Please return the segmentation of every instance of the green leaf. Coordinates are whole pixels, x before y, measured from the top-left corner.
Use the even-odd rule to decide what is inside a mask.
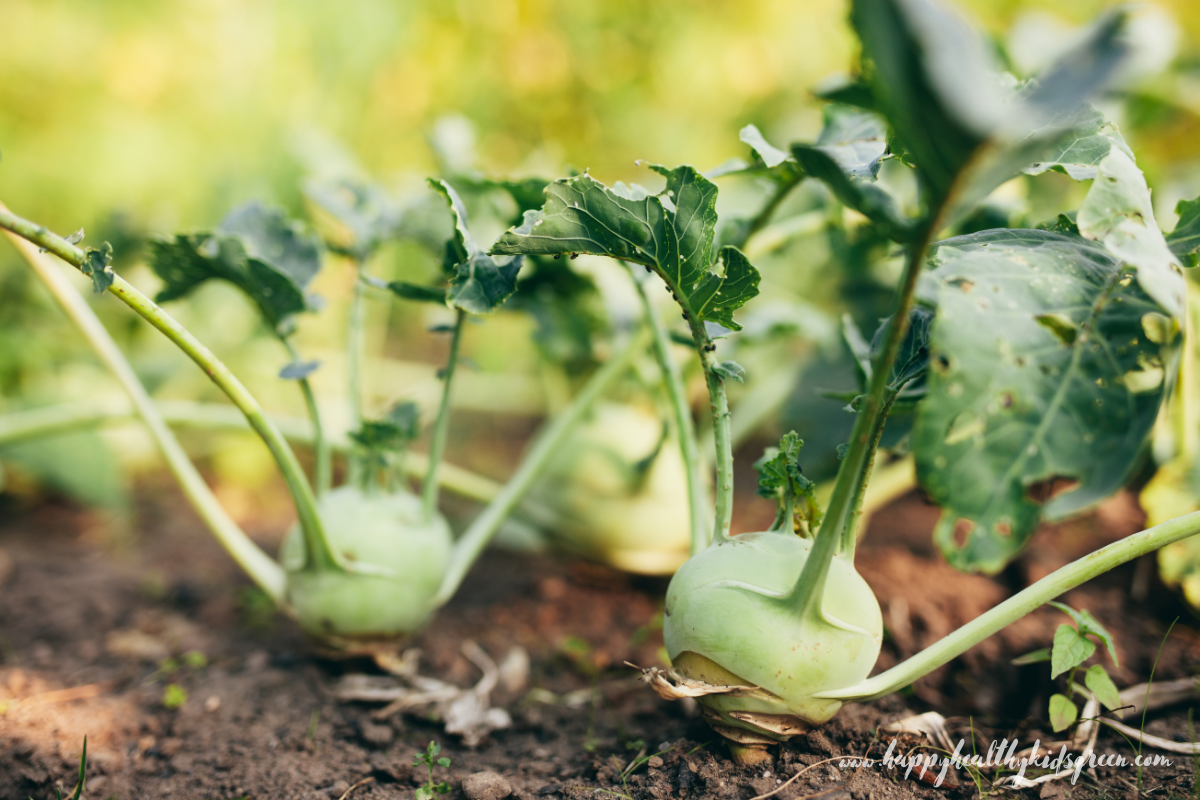
[[[1185,307],[1185,282],[1178,268],[1178,261],[1168,245],[1155,220],[1150,193],[1143,174],[1125,151],[1115,147],[1099,163],[1096,177],[1078,213],[1077,220],[1081,236],[1099,241],[1113,254],[1137,270],[1137,279],[1142,288],[1172,316],[1181,318]]]
[[[770,144],[755,125],[751,124],[744,127],[738,134],[741,141],[751,147],[760,160],[769,168],[773,168],[791,159],[788,153]]]
[[[1049,715],[1052,728],[1054,732],[1060,732],[1071,726],[1076,720],[1078,716],[1078,709],[1070,699],[1064,695],[1056,693],[1049,698]]]
[[[1074,118],[1061,120],[1062,127],[1074,129],[1074,135],[1055,143],[1045,150],[1040,159],[1023,170],[1027,175],[1038,175],[1048,171],[1061,172],[1076,180],[1094,180],[1097,176],[1099,163],[1116,147],[1132,158],[1133,154],[1116,127],[1098,110],[1091,105],[1076,106],[1067,112]]]
[[[914,306],[909,313],[909,323],[889,376],[889,391],[900,392],[903,398],[914,399],[924,396],[924,381],[929,365],[929,354],[931,330],[935,312],[928,307]],[[870,347],[870,358],[873,362],[881,357],[887,328],[890,322],[889,318],[882,320],[873,337]]]
[[[759,474],[757,493],[760,497],[776,499],[781,512],[790,503],[797,518],[807,524],[809,531],[815,531],[820,522],[821,514],[815,492],[815,484],[802,474],[798,458],[804,443],[793,430],[781,438],[779,447],[769,447],[764,450],[764,454],[753,466]]]
[[[358,430],[349,433],[349,438],[358,446],[369,453],[377,455],[386,453],[403,451],[419,434],[419,408],[414,402],[407,401],[396,404],[384,419],[376,420],[364,420]]]
[[[694,320],[717,323],[731,330],[740,330],[731,314],[758,293],[759,274],[737,248],[722,247],[713,262],[711,256],[716,218],[715,203],[718,187],[688,166],[668,170],[655,165],[651,167],[667,177],[665,200],[633,190],[614,191],[586,175],[555,181],[546,188],[547,201],[540,216],[527,215],[524,227],[508,231],[498,240],[492,252],[506,254],[559,255],[570,253],[587,253],[631,261],[649,267],[663,277],[687,316]]]
[[[864,64],[874,95],[899,140],[897,148],[911,158],[935,208],[950,197],[953,208],[944,212],[942,222],[947,225],[996,187],[1033,162],[1038,154],[1069,133],[1074,115],[1062,111],[1074,108],[1108,81],[1127,52],[1120,37],[1124,16],[1111,14],[1028,90],[1020,92],[1001,74],[989,43],[974,29],[940,5],[929,0],[854,0],[850,18],[863,44]]]
[[[1013,665],[1020,666],[1051,661],[1052,656],[1050,648],[1041,648],[1012,659],[1010,663]]]
[[[861,108],[867,110],[877,110],[877,103],[870,85],[861,75],[852,76],[843,74],[838,74],[824,80],[811,91],[814,96],[829,102]]]
[[[1085,684],[1093,693],[1102,705],[1109,710],[1115,710],[1121,703],[1118,690],[1103,666],[1098,664],[1090,667],[1085,674]]]
[[[279,377],[286,380],[300,380],[306,378],[321,366],[321,362],[316,360],[308,361],[296,361],[288,364],[280,370]]]
[[[1186,266],[1193,267],[1200,263],[1200,197],[1192,200],[1181,200],[1174,208],[1180,219],[1170,234],[1166,235],[1166,240],[1173,253]]]
[[[1114,665],[1119,666],[1114,640],[1110,633],[1086,610],[1076,610],[1062,603],[1050,600],[1049,605],[1069,615],[1075,622],[1082,635],[1095,635],[1101,640],[1113,661]]]
[[[1064,673],[1079,666],[1094,654],[1097,645],[1077,630],[1068,625],[1064,624],[1057,628],[1054,636],[1051,661],[1051,679],[1055,678]]]
[[[320,247],[315,237],[305,233],[299,224],[288,219],[282,210],[265,207],[259,202],[250,202],[232,210],[221,223],[219,233],[241,239],[248,259],[260,261],[275,271],[290,277],[301,290],[307,287],[321,267]]]
[[[306,181],[303,187],[304,197],[319,211],[318,218],[323,217],[321,229],[325,231],[325,238],[337,249],[353,253],[362,259],[385,241],[393,237],[403,213],[381,188],[371,183],[349,179],[330,181]]]
[[[80,268],[83,274],[91,278],[93,282],[94,292],[98,294],[105,292],[114,283],[115,275],[111,266],[113,249],[108,242],[104,242],[100,248],[88,248],[85,252],[85,259]]]
[[[745,369],[735,361],[727,360],[714,365],[713,370],[724,379],[733,380],[739,383],[745,383]]]
[[[215,279],[226,280],[245,292],[257,306],[265,321],[276,331],[282,331],[291,316],[311,308],[304,294],[305,287],[320,267],[319,249],[315,239],[303,233],[279,211],[251,203],[230,212],[217,233],[178,234],[172,238],[150,240],[149,249],[151,266],[165,284],[155,299],[161,303],[182,298],[207,281]]]
[[[607,338],[609,322],[603,299],[594,280],[567,265],[542,258],[532,258],[527,264],[514,296],[508,302],[508,308],[529,313],[536,322],[534,341],[549,363],[561,364],[572,376],[587,373],[597,364],[594,343],[595,338]],[[692,340],[688,337],[687,344],[694,347]]]
[[[1149,333],[1162,311],[1106,249],[1082,239],[1036,230],[995,230],[949,239],[934,246],[920,289],[922,299],[938,306],[931,336],[928,394],[919,407],[912,439],[920,485],[945,510],[934,537],[947,559],[958,568],[995,573],[1025,545],[1042,515],[1054,520],[1102,500],[1123,485],[1142,450],[1172,378],[1178,343]],[[1046,500],[1049,491],[1073,485],[1073,489]]]
[[[428,182],[447,201],[454,223],[454,236],[447,245],[447,251],[452,257],[454,271],[446,297],[447,305],[475,314],[490,314],[515,292],[519,273],[523,260],[520,256],[497,259],[479,250],[469,230],[466,210],[459,196],[449,184],[442,180],[430,178]],[[515,229],[516,232],[528,232],[528,221],[525,226]],[[537,212],[529,212],[527,216],[533,216]]]
[[[410,282],[398,280],[386,282],[376,279],[371,279],[367,281],[373,286],[391,291],[395,295],[400,298],[414,301],[432,303],[442,305],[446,304],[447,296],[447,291],[444,289],[416,284]]]

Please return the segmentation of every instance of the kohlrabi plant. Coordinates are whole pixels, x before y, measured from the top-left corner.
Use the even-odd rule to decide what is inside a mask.
[[[850,20],[863,45],[860,76],[837,95],[836,130],[786,153],[756,136],[752,143],[765,169],[781,170],[780,182],[815,178],[903,254],[891,314],[864,356],[865,390],[849,403],[856,418],[824,510],[799,466],[800,442],[790,435],[760,462],[760,491],[775,497],[781,507],[771,530],[732,536],[733,460],[725,382],[741,376],[741,366],[717,355],[718,340],[740,329],[734,313],[758,294],[760,275],[738,247],[720,244],[716,184],[690,166],[650,168],[666,180],[659,191],[617,184],[609,188],[586,173],[549,184],[543,209],[500,238],[491,252],[506,255],[595,254],[638,265],[662,279],[679,306],[708,384],[716,453],[716,510],[711,542],[700,536],[668,588],[663,633],[673,669],[646,674],[663,696],[696,696],[706,718],[744,762],[766,757],[765,747],[828,721],[843,704],[896,691],[1056,596],[1117,565],[1200,531],[1200,512],[1177,518],[1107,546],[1041,580],[914,657],[870,678],[883,639],[879,604],[853,565],[860,510],[889,412],[901,402],[916,407],[912,441],[920,484],[944,512],[935,537],[954,565],[994,573],[1028,541],[1040,519],[1086,508],[1121,487],[1135,465],[1173,378],[1182,332],[1186,287],[1178,261],[1155,222],[1146,181],[1116,129],[1085,101],[1109,82],[1127,55],[1124,12],[1111,13],[1043,75],[1023,83],[1001,73],[991,60],[992,50],[974,30],[930,0],[853,0]],[[1038,229],[983,229],[948,238],[1001,183],[1052,169],[1093,183],[1081,207]],[[907,195],[877,180],[883,161],[904,172],[914,190]]]
[[[453,594],[502,521],[520,501],[590,407],[645,344],[645,335],[630,336],[588,379],[541,433],[520,466],[456,542],[438,507],[441,463],[449,433],[452,389],[467,317],[490,314],[515,292],[523,256],[492,256],[475,243],[462,202],[446,181],[429,181],[448,207],[452,233],[444,248],[444,285],[424,286],[373,279],[366,269],[371,256],[401,225],[386,204],[366,194],[309,191],[315,203],[345,228],[346,236],[331,247],[353,259],[357,286],[349,319],[349,388],[354,428],[349,435],[347,483],[332,489],[331,445],[308,377],[320,364],[303,359],[291,340],[300,316],[320,305],[306,290],[322,264],[320,242],[281,212],[254,203],[233,210],[216,230],[181,234],[150,243],[150,263],[164,283],[156,301],[172,302],[212,279],[232,283],[249,297],[288,355],[279,377],[297,382],[309,410],[316,467],[311,481],[278,427],[222,362],[161,308],[113,271],[111,247],[83,248],[0,207],[0,226],[10,232],[28,261],[125,388],[188,497],[218,539],[261,589],[325,645],[356,649],[415,631]],[[291,495],[299,520],[284,542],[278,563],[261,551],[224,512],[169,429],[163,415],[87,305],[64,276],[40,257],[38,246],[77,267],[90,278],[96,291],[114,294],[176,344],[217,384],[269,448]],[[407,450],[419,431],[415,405],[401,402],[379,420],[362,417],[362,294],[377,285],[405,299],[438,303],[453,309],[455,322],[444,331],[450,338],[448,363],[439,373],[443,386],[420,495],[411,493],[405,477]]]

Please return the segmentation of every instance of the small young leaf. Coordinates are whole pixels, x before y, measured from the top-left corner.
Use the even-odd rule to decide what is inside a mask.
[[[1057,628],[1054,637],[1051,662],[1052,666],[1051,679],[1055,678],[1064,673],[1080,665],[1094,654],[1096,645],[1077,630],[1068,625],[1063,624]]]
[[[712,370],[725,379],[737,381],[739,383],[745,383],[745,369],[735,361],[727,360],[714,365]]]
[[[1120,706],[1120,699],[1118,690],[1103,666],[1097,664],[1090,667],[1085,674],[1085,685],[1107,709],[1112,710]]]
[[[85,237],[85,231],[82,227],[65,238],[66,241],[71,244],[76,245],[83,241]]]
[[[112,247],[108,242],[104,242],[100,248],[88,248],[85,253],[85,259],[80,268],[84,275],[89,276],[92,280],[95,293],[99,294],[105,292],[114,283],[115,275],[111,267],[112,257]]]
[[[759,475],[757,494],[762,497],[776,499],[781,513],[790,503],[795,517],[806,524],[809,531],[814,531],[820,523],[821,513],[815,494],[815,484],[802,474],[798,456],[804,444],[794,430],[781,437],[779,448],[767,447],[762,457],[753,465]]]
[[[515,292],[517,279],[523,260],[521,256],[497,259],[479,250],[469,230],[465,207],[454,189],[447,182],[431,178],[428,183],[446,199],[455,224],[455,235],[447,244],[447,254],[454,271],[446,297],[446,304],[473,314],[489,314]],[[530,224],[528,220],[524,226],[513,230],[517,233],[528,233]],[[529,212],[528,217],[534,216],[536,212]]]
[[[437,759],[436,763],[443,767],[449,767],[451,764],[451,760],[445,757]]]
[[[321,366],[321,362],[316,360],[308,361],[295,361],[284,366],[279,373],[279,378],[287,380],[298,380],[306,378]]]
[[[1050,661],[1052,657],[1050,648],[1042,648],[1030,652],[1012,659],[1010,663],[1013,665],[1019,666]]]
[[[1055,601],[1049,601],[1049,605],[1069,615],[1075,622],[1082,635],[1095,635],[1101,640],[1113,661],[1114,665],[1119,667],[1119,662],[1116,651],[1115,642],[1111,634],[1086,610],[1077,611],[1066,605]]]
[[[1052,728],[1054,732],[1060,732],[1071,726],[1076,720],[1078,716],[1078,710],[1072,701],[1064,695],[1056,693],[1049,698],[1049,714]]]

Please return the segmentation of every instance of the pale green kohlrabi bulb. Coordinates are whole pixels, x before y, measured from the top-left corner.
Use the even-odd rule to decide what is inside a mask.
[[[866,678],[875,664],[882,643],[882,617],[876,597],[847,557],[833,556],[819,610],[805,616],[781,598],[792,589],[811,551],[812,542],[786,530],[740,534],[725,543],[714,544],[691,559],[676,573],[668,588],[664,618],[664,640],[674,669],[685,677],[712,685],[756,687],[752,690],[698,697],[704,716],[718,732],[737,743],[756,746],[784,740],[830,720],[842,702],[814,697],[817,693],[851,686]]]
[[[342,486],[322,496],[317,505],[332,549],[349,563],[357,562],[393,569],[396,578],[335,571],[316,571],[305,567],[305,544],[298,525],[291,530],[281,546],[280,559],[288,574],[287,601],[306,633],[340,647],[408,634],[420,629],[435,609],[432,602],[447,569],[452,547],[452,535],[446,520],[439,514],[423,521],[421,500],[408,492],[370,494],[351,486]]]
[[[556,456],[532,497],[533,502],[553,512],[555,520],[549,533],[563,547],[582,556],[632,573],[669,575],[687,559],[689,547],[689,520],[686,474],[676,438],[663,438],[662,421],[657,415],[636,405],[599,404],[590,419],[581,425]],[[661,442],[657,455],[653,450]]]

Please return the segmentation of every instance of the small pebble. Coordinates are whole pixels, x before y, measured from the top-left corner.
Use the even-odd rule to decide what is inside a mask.
[[[512,794],[512,787],[504,777],[494,772],[486,771],[472,774],[462,780],[462,789],[468,800],[501,800]]]
[[[214,712],[220,707],[221,703],[220,697],[216,695],[212,695],[207,698],[204,703],[204,707],[207,712]]]
[[[648,759],[648,765],[650,768],[657,769],[661,768],[664,764],[663,759],[657,756],[653,756]]]
[[[340,780],[330,787],[327,792],[328,796],[336,799],[341,797],[350,789],[350,784],[344,780]]]

